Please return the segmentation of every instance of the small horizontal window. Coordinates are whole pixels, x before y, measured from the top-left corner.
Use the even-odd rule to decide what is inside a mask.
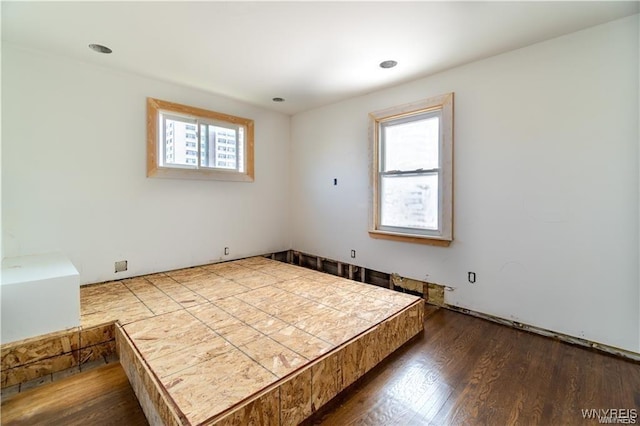
[[[204,179],[246,181],[254,181],[254,125],[252,120],[179,104],[148,98],[147,176],[152,177],[191,179]],[[221,152],[231,151],[236,154],[225,157],[227,161],[216,161]]]

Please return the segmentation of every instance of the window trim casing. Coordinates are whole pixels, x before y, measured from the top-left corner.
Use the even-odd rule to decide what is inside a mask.
[[[254,160],[254,120],[213,111],[148,97],[147,102],[147,177],[179,179],[218,180],[245,182],[251,182],[255,181]],[[159,150],[158,133],[160,112],[174,113],[192,117],[198,117],[208,120],[214,120],[245,127],[245,172],[208,168],[161,167],[159,163],[159,156],[163,154]]]
[[[373,112],[369,114],[369,133],[371,158],[370,165],[371,170],[370,177],[370,212],[369,235],[373,238],[441,246],[449,246],[453,238],[453,155],[454,93],[448,93],[419,101],[407,104]],[[379,131],[381,122],[383,122],[437,110],[441,110],[441,132],[443,140],[440,163],[442,180],[439,197],[442,203],[442,209],[438,209],[442,223],[441,232],[437,235],[427,235],[419,233],[401,232],[380,229],[380,138]]]

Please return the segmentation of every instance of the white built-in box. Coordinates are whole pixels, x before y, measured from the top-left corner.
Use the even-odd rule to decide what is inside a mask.
[[[47,254],[2,259],[2,273],[0,281],[1,325],[1,343],[7,343],[78,326],[80,325],[80,306],[79,273],[68,258],[61,254]]]

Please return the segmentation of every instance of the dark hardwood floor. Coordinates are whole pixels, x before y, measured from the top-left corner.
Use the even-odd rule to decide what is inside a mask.
[[[597,418],[585,420],[581,410],[628,409],[640,413],[640,364],[451,311],[429,307],[423,335],[391,356],[309,420],[309,424],[344,425],[356,424],[379,425],[577,425],[599,424]]]
[[[306,422],[310,424],[335,425],[580,425],[599,425],[598,419],[583,419],[582,410],[626,409],[640,411],[640,364],[514,329],[451,311],[429,307],[423,336],[417,338],[391,356]],[[123,372],[117,363],[103,367],[24,392],[2,402],[2,424],[93,425],[113,424],[128,425],[144,425],[146,421]]]

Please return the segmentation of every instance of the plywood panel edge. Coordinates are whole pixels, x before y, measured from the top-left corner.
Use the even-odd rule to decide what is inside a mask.
[[[125,372],[143,410],[147,419],[151,425],[161,424],[167,426],[176,426],[189,424],[184,415],[182,415],[171,399],[166,394],[161,386],[151,372],[122,327],[116,323],[115,335],[117,350],[121,364]]]

